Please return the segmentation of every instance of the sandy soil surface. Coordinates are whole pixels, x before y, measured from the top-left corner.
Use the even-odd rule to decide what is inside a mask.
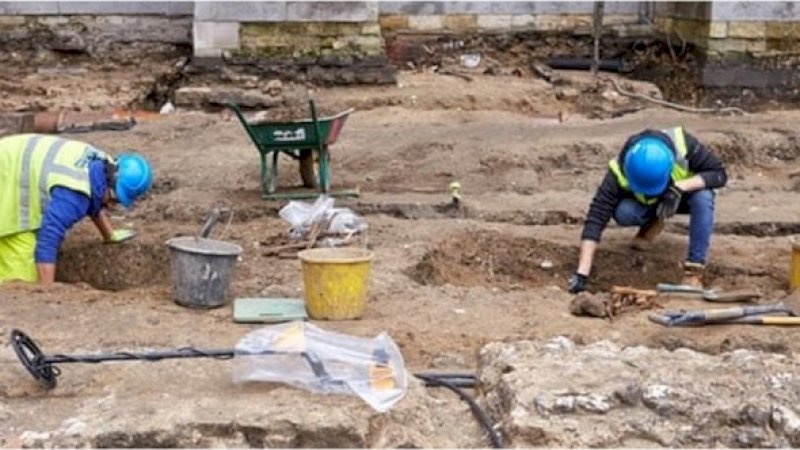
[[[319,102],[355,106],[332,153],[334,187],[360,187],[361,198],[336,201],[365,215],[370,225],[369,244],[375,253],[366,312],[361,320],[317,323],[327,329],[364,337],[387,331],[401,347],[409,370],[474,370],[477,350],[487,342],[567,336],[579,343],[608,339],[624,344],[674,348],[684,346],[712,353],[741,347],[794,354],[800,347],[793,329],[749,326],[667,329],[649,322],[646,311],[624,315],[613,322],[571,316],[566,281],[575,264],[582,217],[607,165],[627,136],[642,129],[682,125],[717,151],[729,166],[730,184],[717,195],[717,229],[712,245],[709,279],[718,288],[752,287],[762,290],[766,302],[786,297],[791,248],[787,237],[799,231],[797,189],[792,173],[800,167],[796,110],[735,117],[703,116],[652,108],[605,120],[587,119],[575,102],[558,100],[555,88],[540,80],[479,76],[469,82],[456,77],[425,74],[401,74],[400,87],[326,89],[313,93]],[[135,363],[64,366],[59,389],[43,395],[20,367],[6,341],[13,327],[26,331],[50,354],[133,348],[229,347],[254,326],[233,323],[231,305],[208,311],[188,310],[172,302],[167,238],[197,232],[207,211],[218,205],[234,209],[231,225],[217,227],[212,236],[240,244],[245,249],[233,280],[231,297],[302,297],[302,274],[299,260],[262,255],[266,246],[288,242],[287,225],[276,214],[285,203],[260,200],[258,154],[239,123],[222,114],[181,112],[119,132],[97,132],[73,136],[115,153],[132,147],[150,157],[157,176],[152,194],[131,213],[115,212],[115,224],[137,230],[137,240],[118,246],[103,245],[88,222],[72,231],[62,249],[59,279],[66,282],[49,289],[13,284],[0,287],[0,394],[7,409],[0,408],[0,445],[13,446],[23,431],[57,426],[77,410],[113,392],[143,392],[142,396],[118,397],[119,408],[132,408],[163,391],[177,397],[192,395],[199,371],[224,386],[230,369],[223,363],[160,362],[158,367]],[[602,290],[617,284],[653,289],[657,282],[677,282],[687,244],[686,217],[673,219],[651,253],[637,253],[627,246],[635,230],[609,226],[597,258],[593,289]],[[457,179],[463,186],[465,214],[455,217],[443,206],[448,202],[447,185]],[[287,188],[301,183],[294,162],[281,159],[280,185]],[[214,399],[237,394],[203,381],[204,397]],[[670,299],[669,308],[710,306],[697,301]],[[465,407],[453,398],[441,407],[468,417]],[[564,122],[540,115],[569,112]]]

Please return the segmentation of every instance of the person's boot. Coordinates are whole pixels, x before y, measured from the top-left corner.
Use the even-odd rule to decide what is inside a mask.
[[[664,230],[664,221],[659,218],[655,218],[641,227],[631,243],[631,247],[636,250],[643,251],[649,250],[651,248],[653,240]]]
[[[702,289],[703,288],[705,267],[703,264],[687,261],[683,262],[683,276],[681,284]]]

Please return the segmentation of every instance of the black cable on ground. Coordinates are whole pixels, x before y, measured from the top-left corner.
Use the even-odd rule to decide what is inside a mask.
[[[431,385],[444,387],[456,393],[463,401],[467,402],[475,416],[486,431],[491,441],[493,448],[504,448],[501,437],[494,428],[492,421],[483,409],[479,406],[475,400],[465,393],[451,381],[455,378],[459,378],[459,375],[432,374],[433,376],[426,374],[415,374],[416,377]]]

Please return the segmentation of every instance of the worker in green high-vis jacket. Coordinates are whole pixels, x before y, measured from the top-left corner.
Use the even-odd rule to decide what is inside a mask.
[[[135,236],[131,230],[114,230],[104,210],[117,202],[127,208],[139,197],[148,191],[152,183],[152,170],[146,159],[139,155],[130,153],[114,158],[86,143],[47,135],[23,134],[10,136],[0,139],[0,282],[16,280],[46,284],[54,281],[58,250],[69,228],[85,217],[90,217],[106,241],[112,243],[122,242]]]

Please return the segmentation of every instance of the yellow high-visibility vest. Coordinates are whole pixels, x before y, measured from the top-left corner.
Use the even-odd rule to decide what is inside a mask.
[[[32,134],[11,135],[0,140],[0,237],[26,231],[37,230],[41,225],[43,212],[50,200],[50,191],[58,185],[91,196],[91,188],[89,176],[89,164],[92,159],[109,159],[108,155],[83,142],[63,139],[55,136]]]
[[[678,181],[690,178],[695,175],[688,169],[688,161],[686,157],[688,152],[685,140],[684,132],[682,127],[677,127],[663,131],[672,139],[676,152],[676,157],[671,174],[672,181]],[[614,158],[609,163],[609,168],[614,174],[620,186],[624,189],[630,191],[629,182],[623,173],[619,164],[618,158]],[[648,198],[641,194],[634,193],[634,197],[641,203],[648,205],[652,205],[658,202],[658,198]]]

